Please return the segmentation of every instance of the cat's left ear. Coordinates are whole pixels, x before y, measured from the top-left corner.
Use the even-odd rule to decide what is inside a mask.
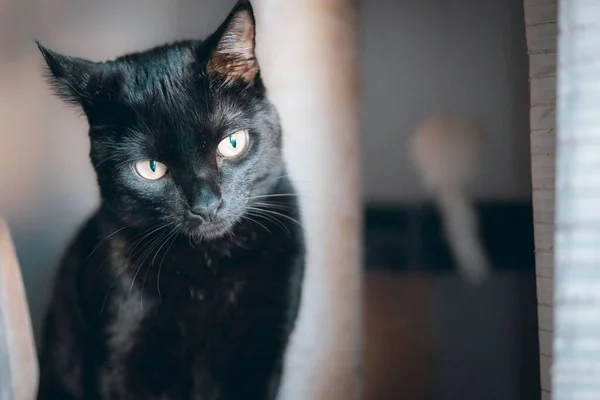
[[[259,71],[259,67],[255,55],[255,21],[252,7],[249,1],[238,1],[238,2],[225,21],[212,37],[213,47],[207,66],[208,73],[222,76],[226,83],[241,82],[249,85],[253,83]]]
[[[57,95],[65,101],[78,105],[84,106],[91,101],[93,95],[90,91],[90,79],[99,72],[100,66],[98,63],[75,57],[68,56],[60,54],[43,46],[36,41],[38,47],[43,56],[47,66],[47,76],[50,83],[54,88]]]

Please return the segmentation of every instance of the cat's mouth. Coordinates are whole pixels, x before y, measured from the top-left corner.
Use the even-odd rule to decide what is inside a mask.
[[[189,218],[185,227],[189,234],[195,238],[209,240],[216,239],[226,235],[231,225],[221,219],[217,218],[211,221],[205,221],[199,218]]]
[[[216,239],[221,237],[225,235],[228,231],[228,225],[221,223],[211,223],[202,227],[201,232],[201,236],[206,239]]]

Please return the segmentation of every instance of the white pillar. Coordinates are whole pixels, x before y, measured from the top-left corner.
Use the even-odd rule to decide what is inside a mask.
[[[15,251],[6,222],[0,217],[0,400],[33,400],[36,396],[39,376],[38,361],[25,291],[19,266]]]
[[[567,400],[600,399],[600,58],[600,0],[560,0],[559,5],[559,48],[558,81],[556,220],[555,248],[556,254],[554,363],[553,367],[552,396],[553,400]]]
[[[356,2],[348,0],[254,0],[257,23],[257,52],[263,75],[270,97],[279,109],[284,133],[284,150],[292,178],[300,193],[307,240],[308,254],[300,316],[290,344],[280,400],[350,400],[359,398],[360,385],[362,253],[361,230],[362,200],[360,180],[360,94],[357,49],[358,24]]]

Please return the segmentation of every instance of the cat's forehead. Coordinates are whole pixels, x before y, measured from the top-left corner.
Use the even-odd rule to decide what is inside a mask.
[[[132,118],[121,119],[121,123],[131,130],[157,131],[173,133],[191,131],[214,132],[217,137],[224,131],[237,128],[246,128],[262,112],[263,98],[257,90],[246,90],[240,85],[224,85],[222,79],[207,72],[204,58],[209,55],[202,50],[203,41],[187,41],[155,48],[144,52],[130,54],[113,61],[122,76],[122,90],[113,99],[118,110]],[[106,116],[103,111],[99,110],[101,119]]]
[[[254,102],[244,101],[243,97],[238,96],[234,93],[224,93],[211,87],[210,82],[201,82],[209,79],[202,77],[194,79],[197,81],[180,80],[176,77],[165,76],[145,90],[136,94],[136,100],[129,104],[138,111],[142,111],[148,117],[155,120],[170,121],[176,124],[183,122],[190,123],[198,123],[216,126],[225,125],[234,120],[247,117],[255,112]]]
[[[143,96],[161,96],[168,97],[176,95],[181,97],[186,95],[186,92],[195,91],[203,86],[202,82],[204,78],[191,45],[172,45],[154,49],[141,53],[129,55],[115,60],[115,65],[120,71],[125,86],[131,100],[143,99]]]
[[[116,100],[124,102],[126,106],[152,113],[157,118],[165,115],[183,117],[193,115],[207,117],[213,113],[228,112],[239,108],[241,103],[221,91],[216,90],[210,79],[199,66],[190,49],[169,49],[150,55],[142,54],[133,59],[125,59],[123,67],[125,90],[123,98]]]
[[[181,135],[187,136],[191,133],[219,137],[230,130],[247,128],[254,123],[258,110],[254,102],[244,101],[243,96],[237,96],[233,93],[226,93],[213,89],[209,83],[205,84],[184,86],[184,82],[175,82],[172,77],[165,76],[149,89],[138,95],[139,100],[129,104],[125,111],[130,107],[134,112],[132,123],[132,128],[137,131],[141,129],[152,134],[161,134],[167,132],[171,135],[177,136]]]

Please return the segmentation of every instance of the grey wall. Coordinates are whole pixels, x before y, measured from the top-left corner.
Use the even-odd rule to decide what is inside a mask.
[[[477,287],[467,284],[458,277],[441,274],[434,278],[435,362],[435,400],[475,399],[496,400],[530,400],[539,398],[540,394],[535,277],[533,273],[517,273],[504,271],[495,274],[481,286]]]
[[[39,38],[44,44],[63,52],[98,60],[183,37],[200,37],[211,31],[226,14],[235,0],[210,0],[102,0],[6,0],[0,2],[0,213],[8,217],[22,265],[35,326],[39,326],[54,267],[69,237],[98,201],[92,169],[87,159],[88,145],[85,122],[75,113],[51,96],[41,77],[41,59],[30,39]],[[365,199],[377,202],[404,202],[426,197],[406,156],[406,138],[420,120],[439,110],[476,114],[482,118],[488,129],[484,179],[477,191],[478,196],[489,198],[525,198],[529,195],[527,70],[520,1],[474,0],[365,0],[363,4],[364,130],[365,178]]]
[[[408,157],[407,139],[418,123],[433,113],[442,112],[461,113],[478,116],[486,127],[485,165],[474,195],[487,199],[521,199],[530,197],[530,187],[527,61],[523,17],[523,2],[519,0],[368,0],[363,3],[364,40],[363,44],[364,92],[365,199],[375,202],[390,202],[419,200],[426,196]]]

